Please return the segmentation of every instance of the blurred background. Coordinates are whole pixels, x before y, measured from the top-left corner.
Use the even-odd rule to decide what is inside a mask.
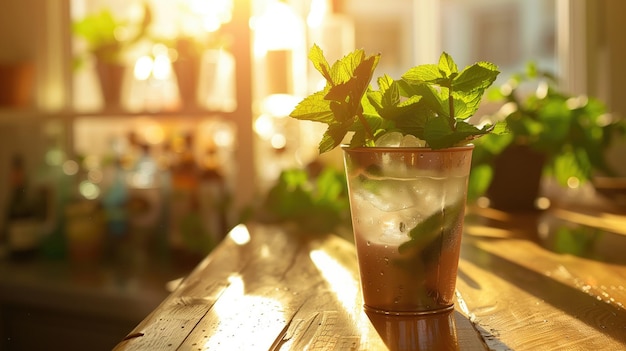
[[[626,115],[626,101],[621,83],[626,77],[626,49],[621,26],[626,3],[620,0],[386,0],[3,0],[0,7],[0,153],[0,349],[32,349],[37,341],[26,337],[35,330],[40,340],[56,339],[66,350],[86,339],[109,349],[165,298],[169,289],[221,241],[231,227],[253,216],[286,169],[341,167],[340,155],[334,152],[319,158],[316,147],[323,131],[318,125],[292,121],[286,116],[303,97],[320,89],[320,77],[307,60],[308,49],[316,42],[331,61],[354,49],[363,48],[368,53],[383,53],[377,71],[397,78],[412,65],[436,62],[442,50],[452,54],[460,68],[481,60],[492,61],[502,69],[497,86],[524,69],[529,61],[558,77],[558,87],[567,93],[592,95],[602,100],[613,115]],[[626,147],[623,142],[606,150],[608,162],[615,166],[618,175],[626,176],[626,168],[620,156]],[[486,101],[479,114],[494,114],[502,103]]]

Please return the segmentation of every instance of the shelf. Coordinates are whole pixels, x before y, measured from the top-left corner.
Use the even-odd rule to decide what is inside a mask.
[[[73,43],[71,5],[68,1],[45,9],[46,21],[44,41],[56,45],[42,45],[37,58],[38,65],[37,82],[32,105],[27,107],[0,106],[0,137],[3,147],[0,157],[0,164],[7,164],[10,154],[17,151],[29,156],[34,164],[46,146],[47,134],[58,133],[61,145],[71,158],[77,153],[77,141],[85,140],[86,148],[97,148],[101,146],[101,136],[111,130],[123,132],[141,125],[142,119],[149,119],[167,128],[176,129],[200,130],[208,122],[216,121],[227,122],[234,131],[235,139],[233,182],[238,185],[233,201],[234,207],[239,208],[251,203],[256,192],[255,185],[250,179],[255,179],[253,140],[254,140],[252,102],[251,34],[249,24],[252,8],[250,0],[234,2],[231,22],[223,26],[224,33],[233,38],[229,48],[234,57],[234,79],[236,108],[233,112],[205,108],[203,104],[174,110],[141,111],[118,108],[107,108],[92,110],[83,110],[87,106],[97,108],[97,103],[90,100],[85,104],[80,98],[81,94],[98,94],[97,90],[84,89],[84,82],[78,79],[72,68]],[[41,106],[51,106],[42,102],[59,103],[60,109],[49,109]],[[93,128],[83,135],[84,126],[91,123]],[[211,105],[217,108],[221,105]]]
[[[112,109],[93,111],[77,111],[73,110],[49,111],[34,109],[14,109],[4,108],[0,110],[0,125],[13,124],[21,124],[27,122],[41,122],[57,120],[65,120],[70,121],[82,118],[104,118],[108,119],[142,117],[149,117],[155,119],[164,119],[171,120],[172,118],[193,119],[209,118],[215,116],[226,118],[238,116],[242,112],[234,111],[225,111],[194,109],[187,109],[172,111],[130,111],[122,109]]]

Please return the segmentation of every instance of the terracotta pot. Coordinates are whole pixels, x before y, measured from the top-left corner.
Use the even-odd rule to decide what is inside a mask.
[[[199,82],[200,57],[189,57],[184,59],[180,59],[172,63],[173,70],[176,76],[179,92],[180,100],[184,108],[194,108],[198,106],[197,90]]]
[[[96,69],[98,76],[103,100],[105,107],[119,108],[121,105],[121,94],[125,70],[126,68],[124,65],[97,60],[96,63]]]
[[[491,207],[502,210],[509,211],[532,211],[537,209],[536,205],[536,201],[539,196],[542,172],[545,161],[545,156],[527,146],[521,145],[511,145],[500,154],[495,160],[493,165],[494,171],[493,179],[487,192]]]
[[[0,63],[0,106],[11,107],[25,107],[31,104],[32,100],[32,95],[34,83],[34,63],[27,61],[20,61],[22,62]]]

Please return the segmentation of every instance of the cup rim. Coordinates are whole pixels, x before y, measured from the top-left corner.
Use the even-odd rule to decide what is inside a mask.
[[[380,146],[382,147],[374,146],[373,147],[365,146],[352,147],[347,144],[343,144],[340,146],[343,151],[354,152],[420,152],[438,153],[439,152],[459,152],[466,151],[474,149],[474,144],[469,144],[458,146],[449,147],[445,148],[433,149],[429,147],[394,147]]]

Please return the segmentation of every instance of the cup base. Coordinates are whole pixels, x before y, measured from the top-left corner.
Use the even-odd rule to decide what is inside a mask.
[[[421,311],[401,311],[385,310],[377,308],[372,307],[365,304],[363,306],[365,311],[368,313],[373,313],[382,315],[393,316],[426,316],[438,314],[445,313],[449,312],[454,309],[454,304],[441,308],[437,309]]]

